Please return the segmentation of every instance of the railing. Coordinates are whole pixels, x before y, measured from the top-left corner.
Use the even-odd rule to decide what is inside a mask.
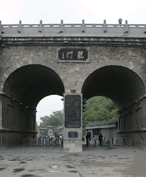
[[[35,139],[31,138],[23,139],[23,146],[61,146],[62,148],[62,141],[64,140],[57,138],[50,138],[46,137],[48,138],[36,137]]]
[[[112,144],[122,146],[123,145],[130,146],[131,148],[132,144],[132,140],[128,138],[121,137],[119,138],[114,138],[113,142],[114,140],[114,143]]]
[[[122,146],[123,144],[123,138],[121,137],[119,138],[115,138],[114,141],[114,145]]]
[[[128,146],[132,146],[132,140],[128,138],[123,138],[123,144]]]
[[[19,24],[2,24],[0,20],[0,34],[41,34],[39,33],[48,34],[54,34],[58,35],[62,33],[66,33],[64,34],[71,33],[75,33],[73,34],[79,33],[94,34],[99,34],[103,33],[114,34],[118,35],[122,33],[138,34],[145,35],[146,37],[146,24],[128,24],[127,20],[126,19],[125,24],[106,24],[106,23],[105,19],[103,24],[85,24],[84,19],[81,24],[64,24],[62,19],[60,24],[43,24],[42,20],[41,22],[40,20],[40,24],[22,24],[21,20],[20,22],[19,20]]]

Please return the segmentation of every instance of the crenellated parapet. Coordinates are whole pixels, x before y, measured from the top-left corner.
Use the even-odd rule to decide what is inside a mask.
[[[19,24],[2,24],[0,21],[0,35],[4,37],[13,36],[34,36],[32,35],[41,36],[87,36],[85,37],[92,36],[107,36],[116,37],[114,36],[122,37],[126,36],[127,37],[137,37],[135,36],[142,37],[146,37],[146,24],[128,24],[128,22],[126,19],[125,24],[120,23],[118,24],[107,24],[105,19],[103,24],[96,24],[98,23],[92,24],[86,24],[84,20],[83,19],[81,24],[64,24],[62,19],[60,24],[43,24],[42,19],[39,24],[24,24],[20,21],[19,20]]]

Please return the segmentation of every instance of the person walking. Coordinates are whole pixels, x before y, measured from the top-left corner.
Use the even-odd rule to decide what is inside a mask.
[[[102,144],[102,140],[103,136],[101,132],[99,135],[99,140],[101,146]]]
[[[86,137],[86,146],[89,146],[89,140],[90,136],[89,132],[87,132]]]
[[[23,146],[27,144],[27,134],[25,134],[27,133],[23,134]]]

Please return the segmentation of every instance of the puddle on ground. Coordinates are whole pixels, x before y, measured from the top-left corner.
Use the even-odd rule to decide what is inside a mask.
[[[21,177],[41,177],[36,175],[30,174],[25,174],[20,176]]]
[[[117,158],[117,159],[121,160],[125,158]]]
[[[22,161],[21,160],[20,164],[23,164],[28,162]]]
[[[14,159],[8,159],[8,161],[16,161],[16,159],[12,158]]]
[[[74,166],[70,165],[66,165],[67,168],[74,168]]]
[[[31,172],[34,171],[47,172],[47,170],[45,169],[29,169],[31,170],[27,170]]]
[[[72,170],[73,171],[69,171],[67,172],[74,173],[78,173],[78,171]]]
[[[15,157],[7,160],[11,161],[21,161],[21,158],[19,157]]]
[[[35,159],[26,159],[26,161],[33,161]]]
[[[124,160],[122,159],[127,160],[132,159],[130,158],[126,158],[128,157],[124,158],[120,158],[120,157],[116,159],[120,160]]]
[[[15,172],[20,172],[26,169],[22,168],[15,168],[17,169],[13,169],[13,172],[17,173]]]
[[[0,156],[0,160],[3,160],[4,159],[3,156]]]
[[[7,168],[5,167],[0,167],[0,171],[1,171]]]

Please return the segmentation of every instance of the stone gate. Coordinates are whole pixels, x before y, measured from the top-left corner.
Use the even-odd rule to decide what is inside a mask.
[[[113,100],[116,104],[119,110],[119,128],[118,135],[132,139],[133,146],[146,147],[146,54],[146,24],[128,24],[127,20],[124,24],[107,24],[105,20],[103,24],[85,24],[84,19],[81,24],[64,24],[62,20],[60,24],[43,24],[41,20],[39,24],[22,24],[21,21],[17,24],[2,24],[0,21],[0,139],[1,145],[7,146],[18,145],[22,143],[22,134],[27,133],[30,135],[35,132],[36,112],[36,107],[39,101],[46,96],[54,94],[64,96],[65,100],[64,135],[64,150],[71,151],[82,151],[82,98],[88,99],[94,96],[105,96]]]

